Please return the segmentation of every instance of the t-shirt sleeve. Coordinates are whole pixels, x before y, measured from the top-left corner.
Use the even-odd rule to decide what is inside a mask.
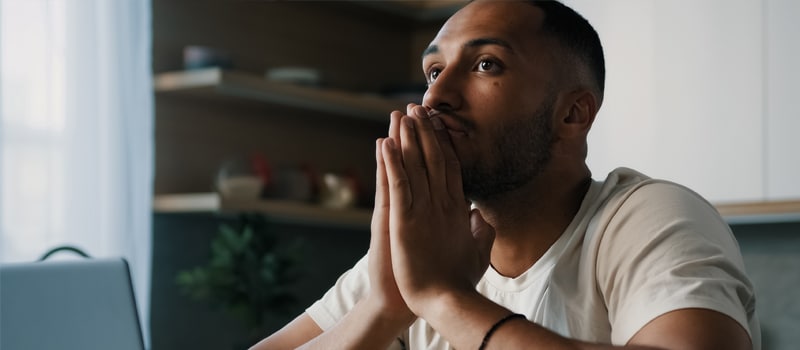
[[[354,266],[339,277],[334,286],[325,293],[323,297],[306,309],[306,313],[310,316],[323,331],[330,329],[351,310],[358,301],[367,294],[369,287],[369,282],[367,260],[367,255],[364,255]]]
[[[652,182],[632,191],[621,201],[609,222],[600,244],[597,265],[598,286],[605,300],[612,329],[611,339],[614,344],[625,344],[646,324],[659,316],[671,311],[688,308],[710,309],[727,315],[739,323],[750,335],[755,345],[761,341],[755,314],[755,299],[752,285],[746,275],[739,247],[729,228],[713,206],[692,191],[678,185],[664,182]]]

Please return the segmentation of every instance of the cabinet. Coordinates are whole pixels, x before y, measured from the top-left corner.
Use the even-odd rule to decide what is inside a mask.
[[[598,177],[620,164],[632,167],[654,177],[669,179],[686,185],[715,202],[759,201],[764,199],[764,120],[762,30],[761,3],[752,1],[709,0],[686,6],[686,2],[637,1],[614,1],[600,5],[589,1],[572,1],[578,10],[586,13],[597,29],[605,45],[608,76],[606,101],[602,107],[590,136],[590,165]]]
[[[797,107],[796,86],[800,78],[800,69],[796,66],[800,59],[800,42],[797,38],[797,33],[800,33],[800,23],[796,20],[800,15],[800,2],[789,0],[769,0],[765,2],[766,60],[766,99],[765,103],[767,115],[765,135],[766,141],[766,197],[778,199],[800,198],[800,154],[800,138],[797,134],[800,130],[800,111]]]
[[[589,138],[590,144],[589,165],[598,178],[620,164],[634,168],[654,177],[669,179],[687,185],[715,203],[761,203],[795,201],[800,197],[800,186],[795,182],[800,176],[800,163],[795,153],[800,147],[800,140],[794,135],[800,128],[798,114],[791,104],[793,85],[800,77],[794,63],[800,59],[800,47],[794,38],[800,27],[794,19],[800,12],[800,5],[787,0],[737,1],[715,0],[695,2],[687,8],[688,1],[611,1],[601,4],[591,1],[573,0],[567,2],[586,15],[597,29],[605,46],[608,76],[605,100]]]

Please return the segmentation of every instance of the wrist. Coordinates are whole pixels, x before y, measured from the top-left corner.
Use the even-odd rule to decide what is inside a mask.
[[[476,306],[488,301],[487,299],[476,290],[472,288],[468,289],[459,289],[453,288],[441,290],[416,298],[412,310],[420,317],[426,319],[436,319],[447,316],[454,316],[454,310],[469,310]]]
[[[477,348],[484,340],[486,333],[500,320],[512,313],[512,312],[488,299],[476,290],[450,290],[430,299],[424,304],[419,305],[424,311],[417,316],[424,319],[442,334],[455,348]]]
[[[417,318],[415,314],[411,312],[405,304],[400,306],[389,303],[383,298],[369,293],[366,298],[362,300],[363,307],[367,309],[373,321],[381,324],[387,327],[401,331],[409,327]]]

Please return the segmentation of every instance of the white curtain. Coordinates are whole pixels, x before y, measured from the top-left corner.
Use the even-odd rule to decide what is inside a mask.
[[[125,257],[130,263],[136,296],[147,339],[151,248],[151,214],[153,167],[153,103],[151,75],[151,47],[150,0],[0,0],[0,262],[34,261],[50,248],[61,245],[74,245],[95,257]]]

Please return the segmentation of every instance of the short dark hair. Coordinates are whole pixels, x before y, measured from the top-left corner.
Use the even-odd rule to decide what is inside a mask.
[[[598,34],[588,21],[582,16],[569,7],[555,0],[527,0],[533,5],[544,11],[544,18],[541,28],[542,33],[553,38],[567,53],[586,65],[598,90],[601,99],[604,92],[605,72],[605,63],[603,49]]]

